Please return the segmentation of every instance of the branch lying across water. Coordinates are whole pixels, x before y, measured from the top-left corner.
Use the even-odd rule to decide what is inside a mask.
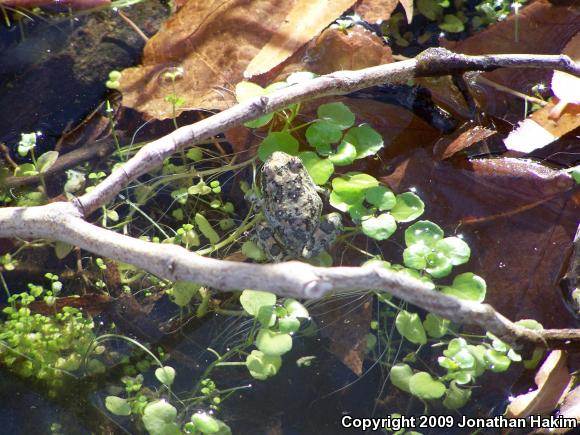
[[[162,165],[164,159],[182,148],[205,140],[242,123],[283,108],[292,103],[333,95],[341,95],[372,86],[387,83],[403,83],[416,76],[439,75],[474,70],[489,70],[500,67],[535,67],[559,69],[580,76],[580,66],[565,56],[503,55],[495,56],[472,56],[458,55],[443,49],[432,49],[411,60],[354,71],[340,71],[280,90],[270,95],[235,106],[192,125],[183,127],[143,147],[134,157],[104,180],[94,189],[70,203],[58,202],[42,206],[25,208],[17,207],[0,209],[0,237],[44,238],[66,242],[101,256],[132,264],[165,279],[191,281],[223,291],[248,288],[271,291],[279,295],[308,299],[355,290],[375,290],[387,292],[428,311],[459,323],[480,326],[506,341],[518,345],[569,348],[580,346],[580,330],[560,330],[532,331],[516,325],[501,315],[492,306],[457,299],[438,292],[422,281],[377,266],[318,268],[299,262],[291,262],[263,265],[219,260],[201,256],[175,245],[152,243],[122,235],[86,222],[84,218],[101,206],[106,204],[134,179]]]

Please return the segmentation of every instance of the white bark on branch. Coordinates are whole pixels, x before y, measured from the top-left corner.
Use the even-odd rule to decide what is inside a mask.
[[[219,260],[200,256],[176,245],[156,244],[122,235],[96,226],[84,220],[93,211],[112,200],[118,192],[134,179],[162,165],[164,159],[180,149],[221,133],[230,128],[296,102],[332,95],[341,95],[371,86],[387,83],[403,83],[414,76],[456,73],[474,69],[488,70],[500,67],[538,67],[560,69],[580,76],[580,67],[565,56],[535,56],[531,55],[473,56],[458,55],[443,49],[433,49],[423,53],[415,59],[356,71],[341,71],[321,77],[233,107],[190,126],[186,126],[143,147],[134,157],[104,180],[94,189],[70,203],[59,202],[37,207],[17,207],[0,209],[0,237],[43,238],[62,241],[74,245],[98,255],[131,264],[165,279],[191,281],[223,291],[248,288],[271,291],[279,295],[310,299],[345,291],[374,289],[387,292],[438,315],[459,323],[477,325],[514,344],[564,348],[580,344],[580,332],[576,330],[552,330],[539,333],[515,325],[488,305],[456,299],[433,290],[430,285],[406,275],[375,266],[319,268],[300,262],[291,262],[263,265]]]

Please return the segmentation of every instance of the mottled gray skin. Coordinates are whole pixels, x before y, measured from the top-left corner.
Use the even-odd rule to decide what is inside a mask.
[[[323,204],[315,185],[300,159],[282,152],[275,152],[265,163],[262,170],[261,181],[262,198],[261,203],[262,211],[266,221],[257,227],[257,243],[265,252],[267,256],[276,261],[292,258],[312,258],[330,246],[341,229],[340,215],[336,212],[321,218]]]

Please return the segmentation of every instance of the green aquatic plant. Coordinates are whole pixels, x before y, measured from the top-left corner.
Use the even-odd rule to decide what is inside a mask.
[[[0,322],[0,363],[13,372],[22,377],[35,379],[48,386],[52,395],[65,384],[67,378],[75,378],[82,365],[84,357],[95,338],[94,322],[85,316],[78,308],[64,307],[60,310],[54,309],[52,314],[34,313],[30,306],[34,301],[41,301],[49,308],[54,306],[56,296],[61,292],[62,284],[54,274],[47,274],[48,286],[28,284],[29,291],[13,295],[8,298],[9,306],[2,310],[4,317]],[[97,359],[91,359],[88,365],[92,372],[99,371],[100,363]]]

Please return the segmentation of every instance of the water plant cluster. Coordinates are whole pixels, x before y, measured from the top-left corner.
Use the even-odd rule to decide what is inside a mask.
[[[209,150],[194,146],[165,161],[162,168],[131,186],[115,203],[101,209],[102,226],[128,232],[147,227],[138,236],[156,243],[178,244],[200,255],[217,255],[238,247],[249,260],[266,261],[265,255],[249,236],[260,215],[241,216],[224,191],[225,179],[234,171],[255,166],[257,159],[264,161],[277,150],[300,157],[316,185],[327,192],[329,204],[351,222],[336,243],[347,243],[361,234],[375,241],[386,241],[400,229],[405,231],[402,264],[389,263],[378,254],[362,251],[370,263],[418,278],[436,290],[455,297],[480,302],[485,299],[486,285],[484,279],[468,271],[452,276],[453,268],[468,263],[472,250],[460,236],[447,236],[435,222],[419,219],[425,212],[425,202],[413,191],[396,193],[372,175],[362,171],[342,171],[358,160],[375,158],[384,145],[381,135],[368,124],[356,124],[356,116],[344,102],[320,104],[315,121],[300,122],[301,104],[295,104],[246,124],[259,130],[264,138],[259,144],[257,158],[234,164],[210,165],[213,158]],[[167,282],[117,263],[120,280],[124,292],[152,294],[151,288],[169,295],[181,314],[201,318],[212,312],[245,316],[253,322],[243,341],[223,353],[207,348],[214,356],[186,402],[172,391],[177,372],[135,339],[119,336],[96,336],[93,321],[71,306],[46,314],[33,314],[28,305],[39,299],[51,307],[62,286],[56,275],[47,275],[51,288],[29,285],[29,292],[11,296],[0,326],[0,362],[21,376],[39,378],[56,387],[61,383],[62,374],[79,370],[83,364],[97,372],[105,369],[97,357],[107,339],[121,339],[142,350],[158,366],[154,373],[160,387],[152,388],[143,377],[148,365],[124,374],[121,385],[112,386],[103,404],[110,413],[122,417],[132,416],[152,435],[187,433],[200,434],[229,434],[231,430],[219,417],[222,402],[230,397],[235,389],[221,390],[211,373],[218,368],[243,368],[255,381],[265,381],[277,375],[293,345],[309,323],[309,312],[298,300],[279,298],[271,293],[245,289],[235,294],[225,310],[206,287],[188,282]],[[376,292],[380,315],[391,320],[409,352],[403,359],[385,361],[392,384],[422,401],[439,400],[450,409],[459,409],[470,399],[472,386],[485,371],[501,372],[522,358],[496,337],[464,337],[447,320],[394,303],[388,295]],[[107,167],[69,171],[65,191],[71,194],[89,190],[116,167],[111,161]],[[265,88],[244,81],[235,88],[238,101],[242,102],[315,77],[309,73],[298,73]],[[23,136],[20,146],[23,155],[30,153],[32,163],[20,165],[17,175],[33,174],[41,176],[56,159],[53,155],[34,157],[36,134]],[[432,346],[445,348],[437,360],[439,367],[425,371],[412,368],[422,350],[430,352]],[[368,346],[370,357],[375,343],[393,344],[393,335],[371,324]],[[45,189],[9,196],[20,205],[46,202]],[[140,146],[117,147],[117,158],[124,162]],[[326,251],[310,262],[329,267],[334,259]],[[7,270],[17,264],[17,255],[0,257],[0,265]],[[107,271],[107,263],[100,258],[90,262],[101,275]],[[57,258],[67,258],[71,247],[55,244]],[[260,194],[256,180],[245,189]],[[143,208],[153,197],[161,207]],[[108,290],[103,279],[94,283],[102,291]],[[146,282],[151,289],[135,288],[139,282]],[[527,321],[525,327],[540,327]],[[176,104],[176,96],[167,103]]]

